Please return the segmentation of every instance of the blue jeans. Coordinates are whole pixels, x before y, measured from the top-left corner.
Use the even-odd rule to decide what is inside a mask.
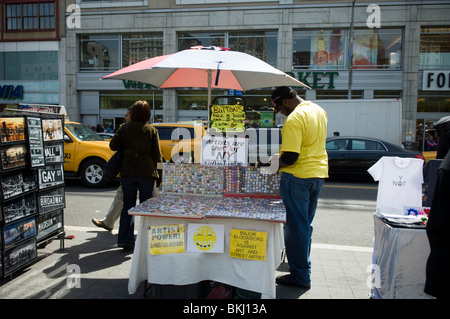
[[[134,243],[134,216],[128,214],[128,210],[135,206],[136,206],[137,194],[139,190],[139,199],[141,203],[153,196],[153,191],[155,179],[151,178],[133,177],[121,177],[121,183],[123,191],[123,208],[121,214],[119,225],[118,242],[120,244],[130,244]]]
[[[290,268],[291,278],[296,282],[303,285],[310,285],[311,265],[310,257],[311,241],[313,228],[312,223],[315,213],[320,192],[324,182],[323,178],[310,178],[304,179],[295,177],[294,175],[283,172],[281,176],[280,189],[281,196],[286,209],[286,222],[284,226],[284,234],[286,253]]]

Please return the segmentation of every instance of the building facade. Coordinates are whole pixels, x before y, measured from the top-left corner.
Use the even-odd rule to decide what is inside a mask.
[[[123,67],[147,58],[176,52],[197,45],[226,47],[251,54],[288,73],[311,86],[311,90],[298,90],[304,98],[319,101],[323,99],[374,99],[397,98],[402,100],[402,140],[407,147],[422,149],[427,125],[450,113],[450,56],[450,0],[406,1],[348,1],[261,0],[257,1],[231,0],[107,0],[27,1],[23,3],[53,3],[61,21],[55,31],[59,36],[49,41],[59,49],[43,47],[42,52],[57,52],[58,62],[57,79],[38,80],[41,96],[32,98],[33,102],[64,104],[71,119],[93,125],[100,123],[116,128],[122,121],[127,108],[137,99],[147,100],[153,108],[154,120],[167,122],[201,120],[207,119],[207,92],[203,89],[182,88],[160,90],[143,83],[115,80],[99,80],[104,76]],[[263,113],[270,113],[271,103],[270,99],[271,87],[241,93],[247,107],[257,123]],[[14,41],[14,20],[19,17],[7,10],[12,4],[22,2],[4,0],[2,10],[3,24],[0,54],[6,54]],[[21,85],[8,75],[9,57],[0,56],[3,60],[1,85]],[[233,92],[213,90],[213,98]],[[24,26],[29,20],[22,7],[21,21]],[[45,41],[39,41],[40,46],[51,45]],[[47,18],[39,12],[38,21]],[[28,41],[15,41],[22,45]],[[51,87],[51,81],[59,84]]]

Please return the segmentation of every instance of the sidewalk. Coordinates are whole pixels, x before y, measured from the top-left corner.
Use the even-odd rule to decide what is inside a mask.
[[[117,229],[110,233],[98,228],[65,226],[66,236],[74,236],[72,240],[65,239],[65,249],[60,251],[60,241],[56,240],[50,243],[44,248],[38,249],[38,260],[27,267],[5,278],[0,280],[0,299],[143,299],[144,283],[133,296],[128,294],[128,277],[132,260],[132,252],[127,252],[117,247]],[[366,284],[369,273],[365,271],[371,263],[372,249],[363,247],[353,247],[313,244],[311,256],[312,262],[312,288],[307,291],[285,286],[277,286],[277,299],[369,299],[370,290]],[[276,272],[280,274],[286,273],[288,269],[287,263],[282,263]],[[81,274],[78,281],[73,270],[78,270]]]

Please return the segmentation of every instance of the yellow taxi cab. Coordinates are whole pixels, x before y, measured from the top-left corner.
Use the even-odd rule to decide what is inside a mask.
[[[65,121],[64,126],[64,173],[66,177],[80,177],[83,184],[89,187],[102,187],[107,183],[103,178],[103,168],[114,153],[109,147],[109,141],[106,141],[88,127],[80,123],[69,121]]]
[[[151,125],[158,130],[161,152],[165,161],[170,162],[178,163],[201,162],[201,150],[202,136],[206,134],[206,127],[202,125],[198,124],[170,123],[155,123]]]
[[[424,157],[426,163],[427,162],[432,159],[436,159],[437,151],[425,151],[421,153]]]

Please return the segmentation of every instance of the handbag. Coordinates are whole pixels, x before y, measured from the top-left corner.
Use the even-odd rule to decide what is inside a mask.
[[[120,172],[122,165],[124,154],[123,155],[124,151],[123,149],[125,134],[125,123],[122,128],[122,134],[121,145],[118,151],[116,151],[106,164],[103,169],[103,179],[106,181],[111,181],[115,179]]]

